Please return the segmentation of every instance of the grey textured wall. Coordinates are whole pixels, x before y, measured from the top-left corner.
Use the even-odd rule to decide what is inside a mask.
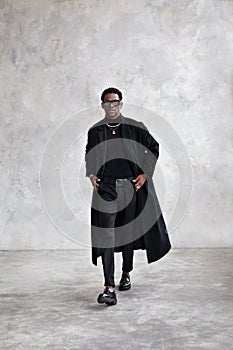
[[[123,90],[126,105],[123,114],[144,121],[161,143],[161,154],[155,176],[156,185],[170,229],[173,245],[177,247],[233,246],[232,223],[232,173],[233,169],[232,132],[233,11],[233,1],[227,0],[137,0],[133,1],[81,0],[0,0],[1,68],[0,72],[1,130],[1,156],[0,160],[1,178],[1,218],[0,249],[37,249],[76,248],[80,246],[60,233],[54,221],[50,221],[41,197],[41,189],[49,195],[44,201],[58,206],[56,213],[65,224],[63,233],[73,237],[69,230],[72,226],[77,235],[73,240],[81,242],[86,239],[79,238],[79,233],[88,238],[89,233],[84,224],[88,221],[88,203],[91,192],[89,181],[84,177],[83,149],[87,127],[102,116],[102,111],[98,106],[100,92],[106,87],[113,85]],[[168,222],[178,194],[178,178],[176,166],[166,146],[168,142],[157,129],[156,116],[162,118],[178,134],[188,153],[193,170],[192,197],[185,216],[175,231]],[[75,221],[71,214],[63,210],[53,188],[54,178],[50,178],[49,168],[60,168],[56,161],[66,148],[66,154],[62,176],[63,189],[70,207],[79,220]],[[45,146],[48,140],[55,140],[54,152],[46,150],[48,171],[45,180],[40,180],[40,172]],[[54,136],[54,131],[64,122],[64,127],[60,127],[61,134]],[[179,149],[174,146],[171,152],[179,154]]]

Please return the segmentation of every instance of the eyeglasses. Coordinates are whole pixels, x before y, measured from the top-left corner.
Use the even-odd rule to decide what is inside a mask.
[[[110,106],[112,104],[114,106],[119,106],[121,102],[120,100],[105,100],[105,101],[101,103],[105,106]]]

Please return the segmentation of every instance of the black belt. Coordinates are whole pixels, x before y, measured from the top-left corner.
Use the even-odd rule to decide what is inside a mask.
[[[134,176],[130,176],[132,177],[120,178],[116,179],[110,178],[104,178],[100,180],[114,185],[117,183],[122,183],[122,184],[128,180],[128,181],[132,181],[134,178]]]

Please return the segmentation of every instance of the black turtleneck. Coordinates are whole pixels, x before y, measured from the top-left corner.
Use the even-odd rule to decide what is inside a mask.
[[[128,178],[133,176],[132,163],[132,162],[126,159],[123,158],[127,155],[125,155],[125,150],[121,141],[122,135],[122,124],[116,129],[116,135],[112,134],[112,130],[106,125],[107,131],[107,139],[109,140],[114,139],[118,139],[119,141],[117,152],[120,156],[115,159],[113,159],[109,161],[105,164],[104,177],[107,178],[117,179],[122,178]],[[121,114],[120,116],[114,119],[109,118],[105,116],[106,123],[113,125],[117,124],[122,123],[122,116]],[[108,151],[109,153],[109,159],[111,156],[111,146],[112,148],[111,141],[108,145],[107,153]]]

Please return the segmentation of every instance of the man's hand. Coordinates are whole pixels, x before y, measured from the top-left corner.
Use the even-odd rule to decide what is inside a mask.
[[[140,188],[141,188],[147,179],[147,175],[145,173],[143,174],[138,175],[136,179],[135,179],[131,181],[135,182],[135,187],[137,192]]]
[[[90,178],[92,184],[95,190],[98,191],[99,185],[99,183],[97,182],[101,181],[99,178],[94,175],[91,175]]]

